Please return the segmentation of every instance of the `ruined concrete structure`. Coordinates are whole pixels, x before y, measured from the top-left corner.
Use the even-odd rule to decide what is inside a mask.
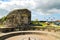
[[[24,30],[29,28],[31,21],[31,11],[30,11],[27,9],[16,9],[18,10],[11,11],[7,16],[6,23],[7,27],[15,27],[20,29],[21,31],[21,29]]]

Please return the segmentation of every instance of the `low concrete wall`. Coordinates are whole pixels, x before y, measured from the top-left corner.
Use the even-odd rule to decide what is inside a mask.
[[[47,32],[49,33],[41,31],[17,31],[19,32],[14,32],[6,33],[6,34],[1,36],[0,39],[0,40],[4,40],[10,37],[16,36],[20,35],[31,34],[43,35],[52,35],[53,37],[60,38],[60,36],[59,36],[55,34]]]

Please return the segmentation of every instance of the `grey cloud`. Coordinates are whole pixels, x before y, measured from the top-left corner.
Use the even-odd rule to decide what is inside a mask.
[[[55,8],[60,9],[60,0],[52,0],[50,1],[46,4],[44,6],[44,4],[40,7],[43,9],[50,9]]]
[[[41,6],[39,2],[39,5],[35,8],[38,10],[39,8],[42,12],[47,13],[48,11],[49,10],[56,9],[60,10],[60,0],[50,0],[45,4],[41,4]],[[53,13],[52,11],[51,13]]]

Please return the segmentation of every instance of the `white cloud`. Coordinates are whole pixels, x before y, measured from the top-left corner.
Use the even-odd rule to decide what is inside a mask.
[[[20,8],[27,8],[34,11],[38,11],[41,15],[46,14],[51,14],[57,12],[55,13],[60,13],[60,1],[59,0],[55,1],[57,0],[9,0],[11,1],[7,2],[0,1],[0,8],[4,9],[9,10]]]
[[[2,17],[1,15],[0,18]]]
[[[1,3],[1,7],[2,5],[7,6],[11,5],[9,6],[15,5],[22,6],[27,6],[25,7],[29,6],[33,7],[37,5],[36,4],[33,0],[27,1],[13,1],[15,0],[8,2],[0,2]],[[17,7],[18,6],[16,6],[16,7]],[[3,8],[4,7],[2,7],[2,8]]]

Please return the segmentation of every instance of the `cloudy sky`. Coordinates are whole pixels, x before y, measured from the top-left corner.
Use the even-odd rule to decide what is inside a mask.
[[[32,14],[31,12],[32,16],[31,19],[32,17],[32,20],[38,19],[39,20],[45,20],[43,21],[47,20],[51,21],[52,20],[56,21],[54,20],[60,20],[60,0],[0,0],[0,18],[7,15],[9,12],[15,9],[19,9],[26,8],[30,10],[31,10]]]

